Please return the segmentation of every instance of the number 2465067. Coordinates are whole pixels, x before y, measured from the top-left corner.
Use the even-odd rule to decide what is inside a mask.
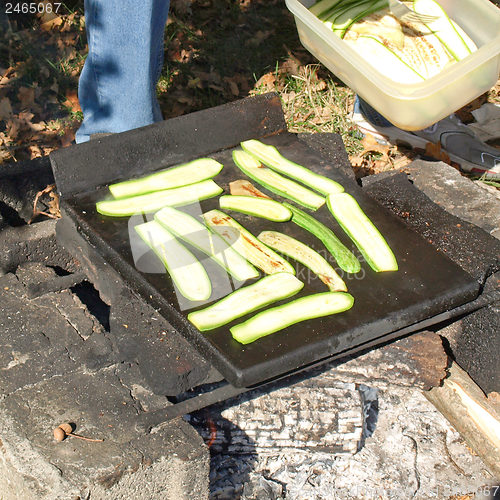
[[[22,2],[7,2],[5,5],[5,14],[33,14],[54,13],[58,13],[59,10],[62,4],[61,2],[57,3],[53,2],[28,3]]]

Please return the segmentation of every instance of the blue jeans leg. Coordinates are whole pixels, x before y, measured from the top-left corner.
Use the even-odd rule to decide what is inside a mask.
[[[169,0],[85,0],[85,11],[86,27],[89,50],[79,81],[79,101],[85,118],[76,134],[76,143],[87,141],[91,134],[109,132],[120,132],[151,124],[162,119],[160,108],[156,96],[156,86],[163,64],[163,36],[169,8]]]

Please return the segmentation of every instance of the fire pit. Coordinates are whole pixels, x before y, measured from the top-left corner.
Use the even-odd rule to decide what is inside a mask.
[[[361,190],[351,175],[341,140],[335,136],[296,136],[286,132],[278,97],[270,94],[198,113],[54,153],[52,165],[61,199],[62,218],[57,223],[57,242],[52,232],[53,222],[6,228],[0,241],[11,250],[0,259],[4,274],[2,293],[10,296],[9,316],[13,312],[15,293],[27,312],[31,303],[42,306],[46,297],[67,320],[67,324],[88,332],[54,346],[38,336],[40,359],[35,370],[30,341],[19,348],[14,330],[6,343],[16,354],[4,364],[30,378],[26,391],[40,383],[49,389],[64,374],[68,374],[60,389],[65,398],[61,405],[80,407],[93,399],[91,391],[71,402],[70,395],[85,385],[83,380],[93,372],[114,396],[109,402],[124,401],[124,413],[116,412],[124,438],[111,428],[118,423],[106,415],[93,414],[89,421],[103,421],[115,440],[126,442],[140,435],[151,439],[158,433],[170,432],[181,424],[175,418],[249,391],[246,401],[264,388],[286,388],[290,384],[307,384],[307,379],[353,356],[358,356],[360,373],[368,367],[370,351],[393,340],[477,310],[498,298],[498,290],[484,289],[485,280],[498,269],[498,242],[471,224],[454,218],[432,203],[401,174],[368,182]],[[259,138],[279,146],[288,156],[306,160],[311,167],[336,179],[354,193],[389,240],[400,260],[400,278],[382,277],[384,290],[366,291],[376,283],[371,275],[348,284],[361,308],[344,320],[326,321],[285,333],[290,342],[280,346],[279,335],[265,339],[260,353],[250,344],[243,357],[241,347],[228,340],[228,331],[215,331],[213,336],[200,334],[185,320],[185,312],[179,309],[165,276],[142,274],[136,267],[129,245],[127,223],[100,218],[93,208],[109,183],[208,154],[226,164],[221,182],[224,188],[234,175],[228,160],[231,151],[241,140]],[[390,377],[410,379],[415,387],[427,388],[440,383],[447,360],[442,350],[424,351],[425,343],[412,343],[378,351],[390,361],[384,368]],[[23,398],[13,371],[0,371],[7,408],[11,412],[37,396],[33,391]],[[337,443],[334,435],[328,437],[332,448],[354,453],[362,436],[362,421],[353,417],[353,421],[339,419],[338,432],[357,435],[355,443]],[[95,316],[90,323],[71,308],[70,290],[86,301]],[[104,483],[111,488],[133,464],[114,464],[120,473],[106,471]],[[345,386],[335,385],[335,395],[357,391],[344,370]],[[428,364],[430,377],[407,375],[426,372],[425,362],[415,361],[417,355],[434,361]],[[54,268],[24,267],[23,259],[46,263]],[[19,425],[27,427],[34,413],[26,412],[18,418]],[[40,432],[34,439],[40,448],[48,446]],[[106,407],[106,397],[96,396],[96,407]],[[398,374],[390,364],[414,368]],[[225,447],[220,435],[212,442],[221,449]],[[50,363],[50,352],[59,360],[64,354],[64,362]],[[53,409],[47,409],[47,422],[56,417]],[[249,222],[247,227],[255,233],[260,229]],[[115,375],[122,385],[113,387]],[[183,432],[189,434],[189,426],[182,424]],[[63,457],[54,460],[63,467]],[[400,359],[394,352],[407,353]],[[199,413],[192,422],[201,422]],[[55,297],[66,297],[62,304]],[[78,328],[81,319],[87,326]],[[304,440],[312,434],[303,432]]]

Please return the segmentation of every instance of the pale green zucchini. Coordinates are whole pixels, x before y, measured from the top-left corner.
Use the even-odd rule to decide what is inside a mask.
[[[332,230],[307,213],[287,203],[284,204],[293,212],[292,222],[305,229],[318,238],[323,243],[326,248],[335,259],[340,268],[349,273],[357,273],[361,268],[360,262],[356,257],[337,237]]]
[[[260,198],[253,196],[231,195],[224,195],[219,198],[219,204],[221,209],[227,209],[277,222],[282,222],[290,220],[292,216],[291,211],[282,204],[272,199]]]
[[[176,286],[178,290],[183,296],[192,301],[201,301],[206,300],[210,297],[212,288],[210,280],[203,266],[190,251],[183,246],[173,235],[156,221],[152,221],[135,226],[136,231],[144,242],[150,247],[161,260]]]
[[[304,206],[313,210],[317,210],[325,203],[325,199],[316,193],[293,181],[284,177],[270,169],[263,167],[257,159],[243,151],[233,151],[233,159],[237,167],[250,178],[257,182],[270,191],[285,198],[290,199]]]
[[[372,269],[378,272],[387,271],[394,271],[398,270],[398,265],[395,257],[391,249],[384,238],[363,211],[356,200],[349,193],[342,193],[334,195],[327,196],[327,204],[330,211],[346,233],[352,240],[361,252]]]
[[[288,235],[275,231],[263,231],[258,235],[259,240],[275,250],[301,263],[308,268],[319,277],[321,281],[327,285],[330,291],[347,291],[347,287],[345,283],[342,279],[324,258],[318,253],[303,243]]]
[[[335,314],[343,312],[351,308],[354,302],[354,298],[350,294],[343,292],[324,292],[299,298],[287,303],[261,312],[244,322],[230,328],[231,333],[234,339],[243,344],[248,344],[260,338],[276,332],[294,324],[307,320]]]
[[[343,37],[352,24],[372,13],[382,9],[388,5],[387,0],[379,0],[377,1],[367,0],[365,1],[353,2],[347,5],[343,10],[335,12],[332,16],[327,19],[327,22],[332,22],[332,30],[338,33],[341,38]]]
[[[201,251],[207,255],[234,277],[239,280],[244,281],[259,276],[259,272],[251,264],[232,248],[217,234],[211,231],[203,224],[190,215],[170,207],[165,207],[155,214],[155,220],[170,231],[183,240]]]
[[[203,214],[204,221],[212,230],[216,232],[234,249],[247,260],[267,274],[272,274],[280,272],[284,272],[295,274],[295,270],[291,264],[278,254],[258,240],[256,237],[230,216],[218,210],[212,210]]]
[[[201,158],[193,161],[157,172],[147,176],[110,185],[109,189],[114,198],[121,198],[130,197],[166,189],[170,189],[195,183],[215,177],[224,166],[211,158]]]
[[[270,168],[280,173],[292,178],[325,195],[333,193],[344,192],[343,186],[335,181],[317,173],[284,157],[277,148],[271,145],[267,145],[257,140],[253,139],[242,142],[240,144],[244,151],[245,151]]]
[[[477,49],[470,37],[451,20],[439,3],[433,0],[413,0],[413,10],[418,13],[436,16],[436,19],[426,25],[440,41],[452,56],[458,61],[469,55],[473,51]]]
[[[96,203],[96,211],[104,215],[118,217],[130,216],[139,213],[146,213],[153,212],[160,209],[165,206],[181,206],[213,197],[218,195],[224,190],[211,180],[206,180],[198,183],[171,189],[164,190],[127,198],[101,201]]]
[[[336,6],[345,0],[320,0],[314,4],[309,8],[310,12],[317,16],[319,18],[323,20],[325,18],[330,17],[331,13],[335,10]]]
[[[285,299],[295,294],[303,288],[304,284],[293,275],[289,273],[278,273],[264,277],[254,284],[238,289],[209,307],[189,313],[188,318],[194,326],[201,331],[205,331],[217,328],[245,315],[279,300]]]

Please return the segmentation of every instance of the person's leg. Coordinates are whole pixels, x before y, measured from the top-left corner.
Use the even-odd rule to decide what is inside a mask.
[[[86,142],[93,133],[120,132],[147,125],[162,119],[161,113],[156,97],[156,84],[160,75],[163,62],[163,36],[169,8],[169,0],[85,0],[85,11],[86,27],[89,51],[79,82],[79,99],[84,117],[83,123],[76,134],[76,143]]]

